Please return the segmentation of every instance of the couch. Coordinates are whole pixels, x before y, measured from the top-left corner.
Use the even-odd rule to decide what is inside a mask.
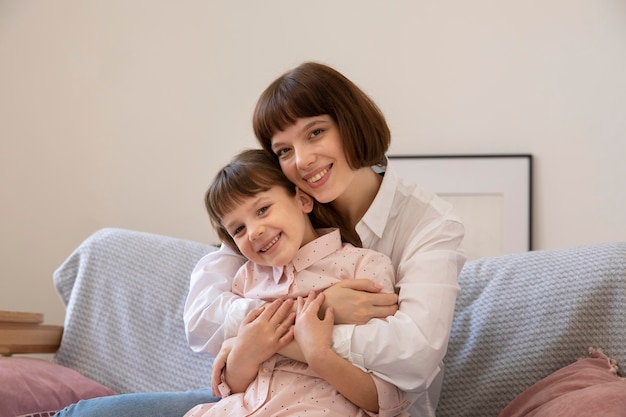
[[[0,359],[0,417],[32,414],[45,411],[49,413],[81,398],[139,391],[179,391],[209,386],[212,359],[192,352],[186,342],[182,321],[183,306],[187,291],[189,275],[196,262],[215,247],[197,242],[131,230],[108,228],[98,231],[84,241],[53,274],[54,284],[67,310],[62,339],[52,361],[18,356]],[[459,278],[462,291],[458,299],[449,348],[445,361],[446,369],[442,393],[437,413],[438,417],[496,416],[511,402],[553,373],[564,370],[587,355],[589,347],[599,348],[612,359],[613,370],[626,361],[626,242],[610,242],[560,249],[536,251],[479,259],[466,263]],[[618,373],[613,372],[611,377],[623,383]]]

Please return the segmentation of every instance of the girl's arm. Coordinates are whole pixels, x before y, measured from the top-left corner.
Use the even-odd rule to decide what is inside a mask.
[[[334,318],[332,309],[328,309],[325,313],[324,319],[319,319],[318,314],[324,298],[324,293],[317,295],[312,291],[306,299],[298,297],[297,313],[294,336],[300,346],[309,367],[330,384],[341,394],[360,408],[377,413],[379,409],[377,388],[371,375],[359,369],[333,351],[331,345]]]
[[[252,310],[261,306],[263,302],[259,300],[244,299],[231,292],[232,282],[237,271],[247,260],[224,244],[220,249],[206,255],[198,262],[191,275],[190,286],[184,310],[184,319],[185,329],[189,345],[193,351],[217,355],[224,340],[237,334],[237,330],[246,315]]]

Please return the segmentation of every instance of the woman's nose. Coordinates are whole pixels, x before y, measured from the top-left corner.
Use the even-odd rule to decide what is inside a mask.
[[[311,166],[314,161],[314,155],[310,152],[309,152],[302,150],[296,150],[295,153],[296,167],[299,169],[305,169]]]

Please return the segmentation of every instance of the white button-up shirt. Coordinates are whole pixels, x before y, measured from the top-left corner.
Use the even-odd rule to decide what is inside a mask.
[[[433,416],[441,387],[443,372],[443,358],[447,349],[456,298],[459,293],[458,276],[466,260],[461,245],[465,229],[449,204],[434,194],[398,178],[393,170],[393,161],[390,161],[377,196],[356,228],[364,247],[376,250],[390,256],[396,271],[396,288],[399,292],[399,310],[385,321],[376,320],[363,325],[336,325],[333,338],[333,346],[337,353],[408,392],[412,401],[411,416]],[[250,310],[261,305],[262,301],[241,298],[230,292],[233,276],[246,260],[223,244],[219,251],[212,252],[201,259],[192,273],[189,292],[185,308],[184,318],[189,345],[196,351],[217,354],[226,335],[236,335],[239,324]]]

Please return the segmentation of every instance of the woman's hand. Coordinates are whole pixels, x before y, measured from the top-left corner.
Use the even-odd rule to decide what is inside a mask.
[[[364,324],[374,318],[385,318],[394,314],[398,309],[398,296],[394,293],[380,293],[381,287],[375,284],[369,279],[350,279],[343,280],[323,291],[325,299],[321,309],[324,313],[329,307],[333,308],[335,324]]]
[[[226,364],[228,356],[231,351],[235,341],[234,337],[224,341],[219,351],[214,360],[212,368],[212,390],[214,396],[220,396],[220,392],[218,387],[222,382],[221,374]]]

